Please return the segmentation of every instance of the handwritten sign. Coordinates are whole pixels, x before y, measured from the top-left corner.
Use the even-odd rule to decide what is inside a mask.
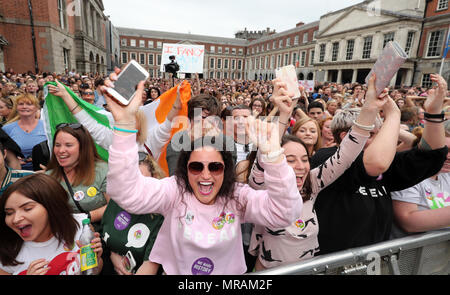
[[[170,63],[169,56],[176,56],[176,61],[180,67],[179,73],[203,73],[203,66],[204,54],[205,50],[203,45],[180,44],[176,44],[164,43],[163,46],[162,53],[161,72],[164,72],[164,64]]]
[[[305,91],[309,92],[313,92],[314,90],[315,83],[314,80],[299,80],[299,85],[304,87],[305,89]]]

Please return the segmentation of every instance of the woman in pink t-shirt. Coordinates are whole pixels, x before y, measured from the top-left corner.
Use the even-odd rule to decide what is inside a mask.
[[[225,142],[220,142],[221,136],[214,137],[199,137],[181,151],[178,163],[178,170],[174,176],[162,179],[143,177],[139,172],[134,118],[140,102],[135,99],[126,107],[118,104],[109,96],[105,95],[109,106],[116,122],[113,141],[109,151],[108,193],[119,206],[133,214],[160,213],[165,217],[148,260],[161,264],[165,274],[243,274],[247,269],[244,257],[240,224],[247,222],[276,227],[288,226],[302,210],[302,200],[296,186],[294,173],[287,164],[280,146],[277,125],[257,121],[250,124],[259,139],[257,144],[261,152],[260,161],[265,169],[265,180],[268,185],[268,190],[256,191],[248,186],[236,183],[232,157]],[[142,233],[134,236],[130,242],[139,245]],[[136,97],[140,97],[143,90],[143,81],[138,85]],[[111,74],[110,79],[115,81],[116,75]],[[269,130],[268,136],[263,130]],[[108,81],[107,86],[113,86]]]

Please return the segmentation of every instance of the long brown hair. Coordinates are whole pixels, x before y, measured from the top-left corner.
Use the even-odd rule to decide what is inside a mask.
[[[13,266],[24,263],[16,260],[17,256],[22,248],[24,241],[19,235],[6,225],[5,218],[6,217],[5,208],[6,203],[12,193],[17,192],[41,204],[46,210],[48,214],[48,222],[52,233],[59,243],[73,243],[76,237],[75,236],[79,226],[77,222],[72,215],[73,211],[68,201],[68,194],[58,181],[45,174],[38,173],[26,176],[18,180],[8,188],[0,198],[0,235],[1,239],[0,256],[0,260],[3,265],[11,265]]]
[[[59,132],[65,132],[76,138],[79,144],[79,157],[78,162],[75,168],[75,177],[72,184],[73,186],[77,186],[83,184],[87,186],[93,184],[95,180],[95,165],[97,161],[102,161],[97,152],[94,141],[88,131],[80,124],[81,128],[74,128],[67,126],[57,129],[54,136],[53,141],[52,151],[54,150],[55,144],[55,140]],[[47,170],[51,170],[50,175],[58,180],[63,179],[63,168],[59,164],[54,153],[53,151],[47,168]]]

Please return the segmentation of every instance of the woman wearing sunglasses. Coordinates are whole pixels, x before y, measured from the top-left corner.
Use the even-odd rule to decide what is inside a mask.
[[[120,206],[129,212],[136,214],[159,213],[164,216],[164,221],[149,257],[150,261],[161,264],[165,274],[243,274],[247,270],[242,245],[241,223],[250,222],[273,227],[287,226],[301,213],[302,201],[295,183],[295,175],[288,165],[280,147],[277,127],[273,124],[253,120],[250,124],[259,139],[256,143],[262,151],[260,162],[265,166],[265,174],[268,189],[264,191],[255,191],[247,185],[236,183],[234,165],[232,154],[226,148],[226,144],[217,137],[203,137],[193,141],[190,151],[182,151],[178,161],[178,168],[174,176],[162,179],[146,178],[139,173],[135,129],[132,124],[133,119],[141,101],[135,98],[128,106],[124,107],[114,102],[109,96],[105,96],[115,120],[119,127],[115,128],[113,142],[109,151],[108,194]],[[144,89],[144,81],[138,85],[138,98]],[[129,124],[128,130],[124,129],[124,124]]]
[[[289,166],[291,166],[296,176],[295,184],[303,199],[303,209],[300,215],[287,227],[282,228],[274,227],[263,227],[256,225],[253,231],[249,251],[252,255],[257,256],[255,267],[257,271],[303,260],[312,258],[319,250],[318,235],[319,230],[317,217],[313,207],[318,193],[337,179],[346,171],[361,152],[369,138],[370,132],[369,130],[375,128],[375,121],[381,107],[390,103],[394,104],[393,100],[387,97],[387,90],[377,99],[375,88],[375,79],[371,78],[369,82],[369,89],[365,98],[365,103],[360,112],[353,122],[352,129],[343,139],[339,149],[325,163],[314,169],[310,170],[310,152],[306,143],[294,135],[284,136],[281,144]],[[250,186],[256,189],[266,189],[269,185],[265,172],[257,162],[253,166],[249,179]],[[274,101],[280,109],[280,123],[286,122],[293,110],[275,97]],[[275,92],[288,93],[284,83],[277,82]]]
[[[100,223],[108,202],[109,198],[106,194],[106,177],[108,169],[107,163],[101,160],[98,154],[92,138],[87,130],[80,124],[71,124],[63,123],[56,126],[56,131],[53,140],[52,154],[48,164],[46,173],[58,180],[67,191],[70,197],[69,201],[75,213],[89,213],[91,221],[97,231],[100,231]]]

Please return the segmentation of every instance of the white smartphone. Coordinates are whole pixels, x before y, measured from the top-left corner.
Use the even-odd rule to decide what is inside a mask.
[[[129,250],[124,257],[123,259],[124,259],[123,261],[125,268],[128,272],[133,273],[135,266],[136,268],[136,263],[134,258],[131,252]]]
[[[293,94],[293,98],[295,99],[300,97],[299,84],[295,68],[293,65],[289,65],[276,70],[276,78],[280,78],[281,80],[287,84],[287,90],[289,94]]]
[[[107,88],[108,93],[117,100],[120,104],[125,105],[129,104],[133,98],[136,92],[136,88],[139,82],[148,79],[149,73],[140,65],[135,60],[131,60],[121,72],[118,76],[117,81],[114,82],[114,88]]]

